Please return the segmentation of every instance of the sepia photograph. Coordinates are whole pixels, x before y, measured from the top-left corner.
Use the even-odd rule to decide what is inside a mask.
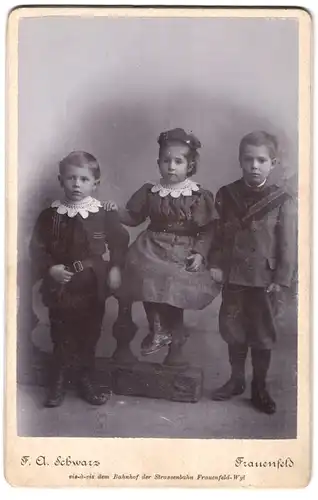
[[[310,476],[310,227],[310,15],[302,9],[236,9],[92,8],[24,7],[13,10],[8,18],[7,61],[8,120],[7,161],[8,258],[6,440],[17,447],[7,446],[7,479],[16,485],[191,486],[195,487],[305,485]]]

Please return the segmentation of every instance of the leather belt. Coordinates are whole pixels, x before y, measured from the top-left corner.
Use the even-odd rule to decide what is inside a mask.
[[[67,266],[72,272],[79,273],[85,270],[85,269],[92,268],[93,266],[93,259],[88,259],[90,258],[82,260],[77,260],[75,261],[71,264]]]

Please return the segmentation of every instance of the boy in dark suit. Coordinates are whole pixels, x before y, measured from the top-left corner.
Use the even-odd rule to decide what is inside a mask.
[[[216,196],[216,207],[220,218],[219,223],[221,249],[221,266],[224,280],[222,303],[219,315],[220,332],[228,347],[231,375],[228,382],[212,394],[212,399],[218,401],[226,400],[245,391],[245,363],[249,346],[251,349],[253,375],[251,396],[252,404],[263,413],[271,414],[276,411],[276,404],[270,395],[266,386],[266,378],[270,364],[272,347],[276,338],[275,307],[282,288],[290,286],[296,262],[296,224],[297,218],[295,202],[288,191],[270,182],[269,176],[276,163],[278,145],[275,137],[265,132],[253,132],[242,138],[239,149],[239,159],[243,174],[242,178],[220,189]]]
[[[121,271],[129,241],[129,234],[121,225],[116,212],[106,212],[103,208],[101,202],[92,196],[97,188],[101,174],[98,162],[91,154],[81,151],[74,151],[59,163],[59,180],[64,193],[64,199],[53,202],[50,207],[41,212],[35,225],[30,244],[30,250],[35,278],[43,279],[41,289],[44,304],[49,308],[50,329],[53,346],[53,363],[50,386],[45,406],[54,407],[61,405],[65,396],[66,370],[75,364],[79,369],[79,384],[80,396],[92,405],[101,405],[107,401],[110,394],[93,385],[95,350],[100,336],[106,298],[121,285]],[[104,261],[103,256],[108,245],[111,261]]]

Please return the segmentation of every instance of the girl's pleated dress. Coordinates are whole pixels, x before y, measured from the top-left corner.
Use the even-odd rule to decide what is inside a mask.
[[[179,184],[170,185],[146,183],[131,197],[126,206],[130,216],[136,221],[136,225],[140,224],[149,218],[150,222],[146,230],[141,233],[129,248],[125,266],[122,293],[129,301],[139,301],[168,304],[183,309],[201,310],[213,301],[220,291],[220,285],[213,281],[206,265],[207,257],[213,236],[214,202],[212,194],[207,190],[203,189],[195,182],[188,178]],[[204,263],[199,271],[191,272],[187,270],[187,257],[194,253],[200,253],[204,258]]]

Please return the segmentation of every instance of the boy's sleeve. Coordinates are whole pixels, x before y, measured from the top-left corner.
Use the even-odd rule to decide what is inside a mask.
[[[31,238],[29,248],[29,252],[31,259],[32,276],[34,281],[43,278],[48,271],[54,264],[53,259],[48,250],[48,241],[50,229],[50,218],[48,212],[44,210],[40,215],[35,224]]]
[[[297,209],[295,200],[293,198],[289,198],[280,208],[279,218],[278,222],[276,235],[277,239],[277,259],[274,282],[283,286],[290,286],[296,266],[297,256]]]
[[[109,249],[110,255],[110,266],[119,266],[121,267],[124,263],[124,261],[128,247],[129,241],[129,234],[127,230],[121,225],[119,218],[118,213],[114,211],[110,212],[105,212],[106,224],[106,241]]]

